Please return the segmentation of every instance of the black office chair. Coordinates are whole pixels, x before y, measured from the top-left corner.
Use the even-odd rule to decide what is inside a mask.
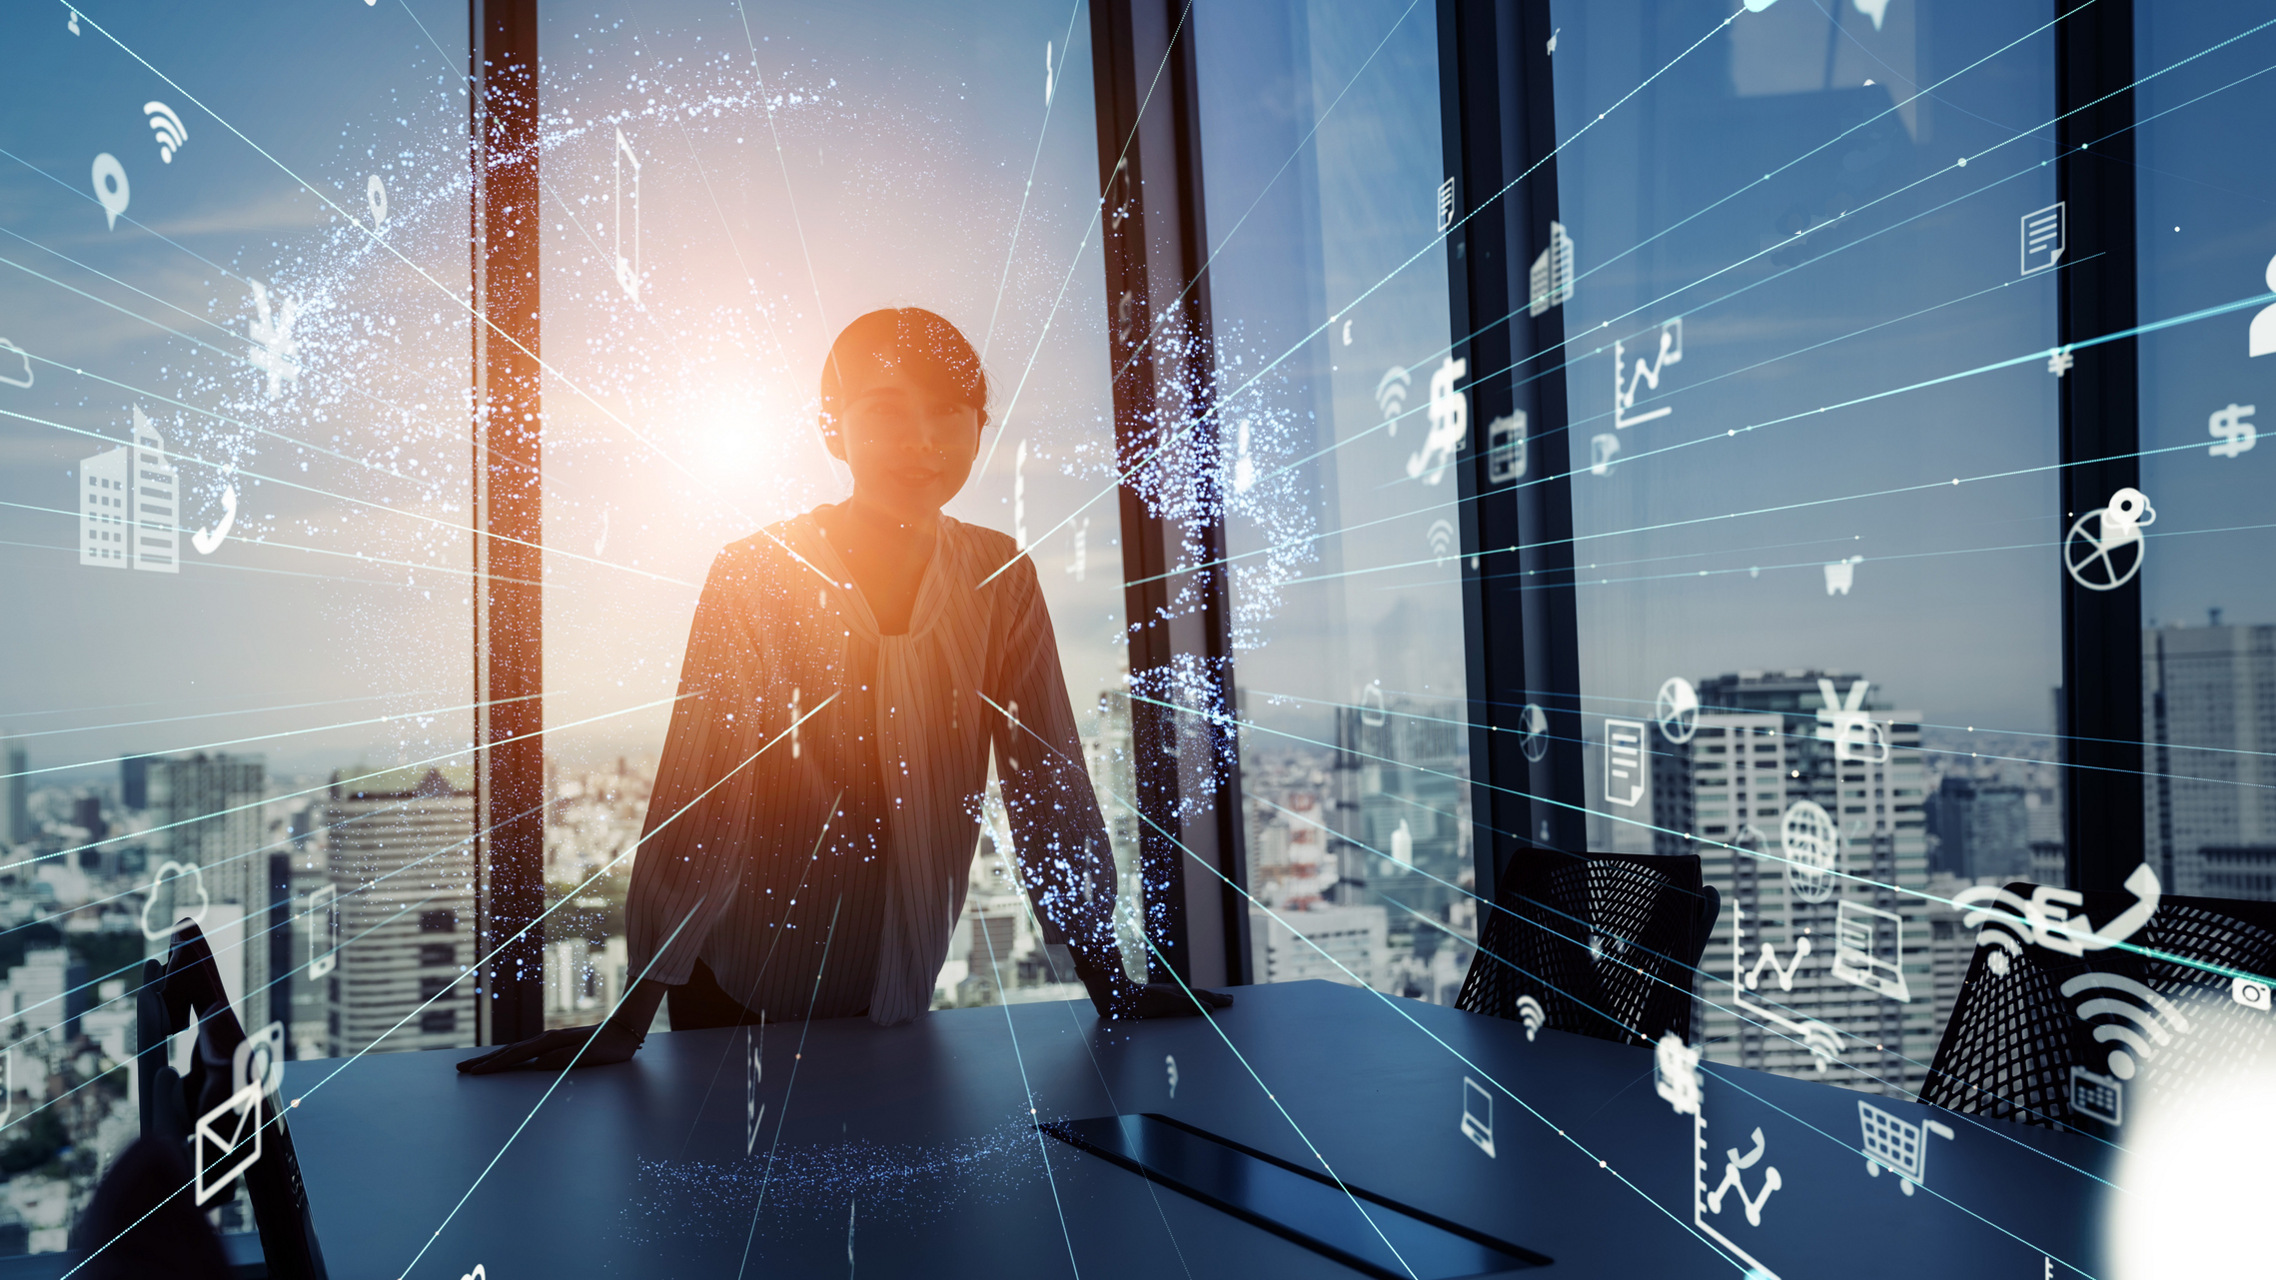
[[[1530,1032],[1541,1025],[1625,1043],[1652,1044],[1668,1031],[1690,1040],[1695,970],[1719,915],[1720,895],[1702,880],[1699,857],[1568,853],[1533,848],[1514,855],[1492,908],[1483,911],[1479,944],[1456,1004],[1460,1009],[1525,1022]]]
[[[1977,946],[1920,1095],[1921,1100],[1956,1112],[2116,1138],[2145,1090],[2182,1087],[2230,1064],[2265,1059],[2276,1047],[2276,1014],[2238,1002],[2227,979],[2175,961],[2149,958],[2120,946],[2070,957],[2016,938],[2020,931],[1993,923],[1985,933],[2021,942],[2016,949],[1992,939]],[[2261,975],[2276,974],[2276,904],[2165,896],[2145,924],[2125,941],[2130,946]],[[2135,903],[2129,892],[2088,892],[2082,904],[2090,920],[2101,926]],[[2188,1029],[2120,984],[2080,980],[2087,974],[2112,975],[2155,992],[2186,1020]],[[2113,1049],[2136,1061],[2131,1079],[2111,1069]],[[2028,901],[2037,886],[2015,882],[2006,891]],[[2097,1026],[2124,1028],[2105,1041],[2094,1038]],[[2083,1017],[2079,1010],[2092,1000],[2097,1011]]]
[[[233,1094],[233,1057],[247,1037],[228,1000],[210,947],[195,924],[185,919],[175,932],[167,961],[146,960],[138,1005],[138,1076],[142,1133],[196,1154],[198,1120],[222,1106]],[[262,1154],[242,1172],[258,1228],[268,1275],[273,1280],[326,1280],[326,1272],[313,1227],[297,1161],[285,1121],[265,1092],[257,1104]],[[197,1029],[196,1047],[187,1076],[176,1073],[167,1060],[166,1041],[194,1025]]]

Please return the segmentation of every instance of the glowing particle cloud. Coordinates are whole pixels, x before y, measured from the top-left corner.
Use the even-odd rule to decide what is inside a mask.
[[[1459,1131],[1490,1158],[1496,1157],[1492,1124],[1492,1104],[1490,1094],[1474,1080],[1464,1076],[1463,1107]]]
[[[2071,526],[2064,546],[2065,568],[2073,580],[2083,588],[2100,591],[2114,590],[2130,582],[2140,569],[2143,555],[2141,529],[2156,520],[2156,513],[2142,492],[2127,486],[2114,492],[2107,506],[2081,514]]]
[[[383,229],[387,219],[388,203],[385,185],[379,174],[370,174],[367,180],[367,204],[371,213],[374,232]]]
[[[1823,902],[1832,896],[1835,886],[1834,876],[1840,869],[1840,834],[1833,820],[1824,808],[1813,801],[1801,800],[1789,807],[1782,816],[1781,843],[1786,858],[1785,875],[1788,892],[1799,901]]]
[[[1901,967],[1903,940],[1903,921],[1900,915],[1845,899],[1837,905],[1836,948],[1830,971],[1835,977],[1899,1002],[1910,1002],[1911,995]]]
[[[256,314],[248,326],[248,337],[257,347],[248,356],[249,363],[267,375],[267,396],[271,401],[280,398],[283,382],[296,380],[301,370],[294,358],[299,346],[291,331],[297,316],[297,302],[287,296],[273,308],[265,284],[249,278],[248,283],[253,292]]]
[[[620,128],[615,131],[614,173],[615,184],[612,202],[614,213],[614,246],[616,275],[628,298],[636,304],[640,301],[641,274],[640,269],[640,189],[641,162]],[[629,257],[625,254],[624,217],[624,165],[629,160],[632,170],[632,248]]]
[[[2231,404],[2209,416],[2208,432],[2217,442],[2208,447],[2208,454],[2217,457],[2234,458],[2255,447],[2257,436],[2256,426],[2248,420],[2256,410],[2256,406]]]
[[[1823,566],[1826,595],[1831,596],[1836,594],[1845,595],[1849,594],[1854,583],[1855,566],[1864,558],[1860,555],[1829,563]]]
[[[1537,317],[1569,300],[1573,294],[1575,278],[1575,244],[1562,223],[1553,220],[1550,225],[1549,245],[1534,259],[1529,271],[1529,315]]]
[[[1239,424],[1237,430],[1237,453],[1232,470],[1232,484],[1235,493],[1247,493],[1256,483],[1256,469],[1251,453],[1251,420],[1244,418]]]
[[[1627,350],[1622,340],[1614,342],[1614,426],[1621,429],[1669,416],[1674,408],[1666,405],[1640,413],[1630,412],[1640,391],[1646,386],[1657,391],[1664,366],[1682,362],[1683,355],[1681,318],[1676,318],[1660,326],[1657,349],[1650,358],[1637,357],[1631,372],[1626,359]]]
[[[2059,202],[2024,215],[2020,218],[2021,252],[2021,275],[2027,276],[2053,267],[2065,251],[2066,227],[2066,202]]]
[[[1607,718],[1605,722],[1605,747],[1604,768],[1606,800],[1611,804],[1632,808],[1642,797],[1646,788],[1644,769],[1644,726],[1639,722]]]
[[[169,164],[175,153],[182,148],[187,136],[186,128],[172,108],[159,101],[146,102],[143,108],[160,150],[162,162]]]
[[[1925,1185],[1928,1136],[1934,1134],[1950,1141],[1955,1139],[1955,1131],[1932,1118],[1919,1125],[1909,1123],[1888,1111],[1860,1100],[1861,1145],[1869,1175],[1876,1177],[1885,1169],[1897,1176],[1903,1195],[1912,1196],[1917,1185]]]
[[[1520,1022],[1524,1026],[1528,1042],[1534,1041],[1538,1031],[1546,1022],[1546,1011],[1540,1001],[1529,993],[1520,996],[1517,1002],[1517,1010]]]
[[[100,153],[94,160],[92,166],[92,183],[97,200],[106,212],[109,228],[115,231],[116,219],[128,209],[130,198],[130,186],[123,167],[115,157],[108,153]]]
[[[2248,327],[2248,353],[2251,358],[2276,352],[2276,304],[2262,309],[2255,314]],[[2276,257],[2272,257],[2264,271],[2265,282],[2269,291],[2276,292]]]
[[[1655,705],[1656,722],[1662,735],[1672,743],[1680,744],[1690,741],[1696,732],[1700,707],[1696,691],[1689,681],[1681,677],[1672,677],[1665,681],[1658,692]]]
[[[30,357],[26,352],[5,337],[0,337],[0,384],[22,388],[29,388],[34,385],[34,374]],[[13,370],[20,365],[20,378]],[[12,360],[4,353],[13,353]]]

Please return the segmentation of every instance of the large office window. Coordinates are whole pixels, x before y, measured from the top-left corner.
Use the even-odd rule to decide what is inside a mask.
[[[607,1013],[631,980],[621,914],[699,590],[721,549],[849,492],[850,473],[827,453],[816,418],[824,355],[843,326],[873,309],[917,305],[947,317],[981,353],[991,392],[980,462],[949,515],[1013,536],[1035,561],[1128,898],[1139,898],[1105,336],[1087,19],[1058,5],[992,10],[985,23],[936,7],[776,6],[745,25],[731,8],[665,4],[622,16],[545,10],[541,179],[544,246],[548,726],[546,1023],[588,1025]],[[1083,994],[1019,892],[999,801],[989,798],[962,914],[935,992],[936,1007]]]
[[[1451,1005],[1461,983],[1475,929],[1455,458],[1466,438],[1463,367],[1449,356],[1435,20],[1430,9],[1396,3],[1197,6],[1194,23],[1226,483],[1226,527],[1248,876],[1250,974],[1256,982],[1323,978]]]
[[[2276,238],[2268,218],[2276,192],[2259,169],[2235,161],[2239,150],[2257,145],[2272,97],[2262,72],[2276,43],[2244,14],[2213,8],[2143,5],[2137,16],[2135,56],[2140,163],[2159,180],[2142,184],[2138,198],[2141,489],[2155,510],[2139,559],[2143,628],[2146,858],[2172,891],[2229,898],[2276,900],[2276,584],[2256,568],[2276,545],[2267,516],[2269,461],[2257,424],[2276,365],[2276,315],[2246,301],[2276,287]]]
[[[474,834],[470,785],[465,9],[417,0],[409,6],[111,6],[98,15],[25,5],[1,14],[0,149],[0,576],[10,600],[0,811],[0,1254],[61,1250],[102,1169],[138,1131],[136,1063],[189,1065],[190,1043],[140,1044],[136,1019],[143,967],[180,917],[198,922],[240,1020],[296,1060],[470,1044]],[[228,1229],[246,1226],[241,1195],[229,1190],[205,1203]]]

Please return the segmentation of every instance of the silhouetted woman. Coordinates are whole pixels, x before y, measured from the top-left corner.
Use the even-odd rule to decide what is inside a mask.
[[[1086,768],[1035,568],[1009,537],[940,514],[968,480],[987,420],[987,381],[972,347],[950,323],[927,310],[904,308],[865,314],[837,337],[822,370],[820,423],[829,451],[852,470],[853,494],[731,545],[716,559],[696,610],[676,703],[628,892],[629,972],[644,977],[602,1027],[556,1030],[461,1063],[470,1072],[615,1063],[632,1057],[667,992],[674,1029],[861,1015],[881,1024],[903,1023],[927,1011],[964,900],[992,747],[1024,884],[1041,918],[1063,937],[1102,1017],[1166,1016],[1230,1004],[1229,996],[1133,982],[1125,975],[1113,925],[1117,876]]]

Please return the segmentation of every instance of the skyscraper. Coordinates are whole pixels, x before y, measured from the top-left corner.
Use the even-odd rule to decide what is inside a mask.
[[[1939,841],[1933,857],[1934,868],[1971,881],[1989,878],[2007,881],[2033,878],[2028,796],[2023,786],[1994,783],[1955,773],[1944,778],[1925,806],[1928,830]]]
[[[2276,865],[2276,625],[2218,625],[2152,628],[2144,633],[2146,762],[2145,847],[2168,892],[2273,899],[2266,868]]]
[[[198,869],[195,880],[172,878],[152,890],[168,897],[149,913],[149,924],[160,929],[198,911],[201,894],[208,916],[201,924],[225,973],[241,975],[237,1012],[248,1030],[261,1027],[271,1020],[269,940],[265,937],[269,860],[263,848],[265,767],[262,757],[199,753],[190,756],[149,758],[146,764],[154,840],[164,859]]]
[[[336,900],[339,945],[336,967],[316,980],[326,983],[328,1051],[334,1055],[472,1045],[475,1036],[473,859],[474,797],[467,769],[374,771],[358,768],[336,773],[324,807],[323,824],[328,830],[328,869]],[[329,953],[329,921],[301,915],[309,939],[295,954],[300,965]]]
[[[6,775],[0,778],[0,822],[4,822],[4,830],[0,830],[9,845],[30,841],[33,833],[28,810],[28,753],[18,738],[0,739],[0,771]]]
[[[1817,1078],[1890,1094],[1915,1090],[1933,1056],[1938,1027],[1927,903],[1901,890],[1924,888],[1927,868],[1918,713],[1873,704],[1864,678],[1813,671],[1726,674],[1698,685],[1698,725],[1688,742],[1675,743],[1651,730],[1654,851],[1699,854],[1704,875],[1725,899],[1697,981],[1707,1053],[1715,1061]]]

